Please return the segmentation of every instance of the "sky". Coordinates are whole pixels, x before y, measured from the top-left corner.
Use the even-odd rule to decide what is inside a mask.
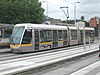
[[[74,8],[75,4],[76,3],[76,18],[79,19],[82,17],[80,16],[84,16],[86,21],[87,20],[88,20],[92,17],[96,16],[100,17],[100,0],[40,0],[39,1],[43,3],[42,4],[42,8],[46,9],[45,10],[44,14],[47,15],[47,4],[48,1],[48,15],[49,17],[57,19],[66,20],[66,17],[62,10],[61,11],[60,7],[68,7],[69,15],[69,20],[73,20],[74,18],[74,14],[75,16],[74,12],[75,6]],[[64,8],[63,9],[67,14],[66,10],[68,9]],[[43,2],[42,1],[47,1],[47,2]],[[79,2],[81,3],[77,3],[75,2]]]

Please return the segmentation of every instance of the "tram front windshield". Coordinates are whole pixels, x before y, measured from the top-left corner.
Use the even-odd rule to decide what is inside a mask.
[[[22,26],[18,27],[14,27],[12,34],[12,36],[10,42],[12,44],[20,44],[21,39],[23,32],[25,28],[24,26],[20,27]]]

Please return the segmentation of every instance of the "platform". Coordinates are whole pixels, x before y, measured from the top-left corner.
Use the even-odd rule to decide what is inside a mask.
[[[61,61],[75,57],[83,55],[89,53],[94,52],[99,50],[99,45],[97,44],[93,44],[95,45],[91,45],[89,49],[89,46],[86,46],[86,48],[84,51],[84,47],[74,48],[75,49],[64,50],[63,52],[63,50],[56,52],[44,54],[33,56],[21,58],[11,60],[3,61],[0,62],[0,75],[9,74],[11,75],[14,74],[24,71],[30,70],[34,68],[36,68],[47,65],[48,64],[49,64]]]
[[[84,69],[80,69],[80,70],[73,73],[70,75],[100,75],[100,61],[97,62],[92,64],[88,66],[83,68]]]

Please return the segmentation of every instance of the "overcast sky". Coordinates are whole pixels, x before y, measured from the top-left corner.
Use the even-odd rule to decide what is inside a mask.
[[[53,18],[65,20],[66,18],[65,14],[63,12],[60,8],[60,7],[67,6],[68,7],[69,15],[69,19],[74,19],[74,2],[79,2],[81,3],[77,3],[76,6],[76,18],[79,19],[80,19],[81,16],[84,16],[86,20],[89,20],[91,17],[98,16],[100,17],[100,0],[38,0],[41,1],[47,1],[48,3],[48,13],[49,17],[52,17]],[[42,6],[45,10],[44,14],[47,15],[47,3],[45,2],[41,4],[43,5]],[[66,13],[66,9],[64,9],[65,11]]]

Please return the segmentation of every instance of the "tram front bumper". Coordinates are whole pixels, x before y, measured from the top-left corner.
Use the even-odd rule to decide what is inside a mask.
[[[21,49],[20,45],[10,45],[11,51],[13,53],[21,53],[22,50]]]

